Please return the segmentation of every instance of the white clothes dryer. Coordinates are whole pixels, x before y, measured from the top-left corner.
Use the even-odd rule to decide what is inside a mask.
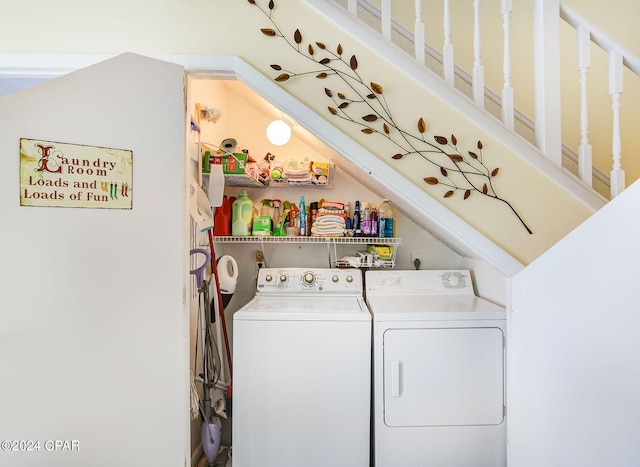
[[[266,268],[259,271],[255,297],[233,315],[233,360],[234,364],[232,438],[234,467],[324,467],[329,466],[368,467],[370,463],[371,351],[371,315],[364,301],[362,273],[359,269],[338,269]]]
[[[365,297],[373,316],[373,456],[376,467],[496,467],[506,465],[505,375],[505,342],[506,318],[505,309],[475,296],[469,271],[459,270],[440,271],[428,270],[370,270],[365,273]]]

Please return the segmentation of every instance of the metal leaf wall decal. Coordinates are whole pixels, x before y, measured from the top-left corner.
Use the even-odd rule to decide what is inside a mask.
[[[462,151],[458,149],[458,139],[453,133],[449,137],[434,134],[432,141],[425,137],[428,130],[427,120],[422,115],[418,118],[414,132],[400,127],[396,122],[384,95],[383,86],[376,81],[365,81],[358,72],[358,60],[354,54],[347,61],[342,58],[344,51],[342,44],[337,44],[333,53],[324,42],[315,40],[304,46],[305,39],[301,30],[296,28],[291,39],[282,33],[272,14],[276,7],[275,0],[269,0],[267,10],[254,0],[248,0],[249,4],[259,9],[271,23],[269,27],[259,29],[265,37],[282,39],[296,54],[306,58],[312,70],[296,72],[285,69],[278,63],[269,66],[279,73],[273,80],[282,83],[294,78],[301,78],[311,75],[326,82],[331,81],[336,87],[323,86],[325,95],[333,102],[327,107],[329,114],[359,127],[361,134],[382,136],[399,149],[390,159],[398,161],[408,158],[420,158],[425,161],[427,170],[437,169],[442,178],[427,176],[422,179],[426,184],[444,186],[443,198],[452,198],[461,192],[463,202],[473,194],[502,203],[514,214],[528,233],[533,233],[509,201],[499,196],[492,181],[500,172],[498,166],[490,170],[483,161],[483,143],[478,139],[474,150]]]

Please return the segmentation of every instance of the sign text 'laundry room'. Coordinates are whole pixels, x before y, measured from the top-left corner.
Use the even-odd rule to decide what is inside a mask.
[[[125,150],[20,138],[20,205],[25,206],[77,207],[120,209],[132,209],[132,151]]]

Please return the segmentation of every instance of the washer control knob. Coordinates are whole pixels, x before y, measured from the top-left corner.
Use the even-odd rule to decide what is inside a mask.
[[[281,274],[283,275],[280,275],[280,282],[286,282],[287,280],[287,276],[285,274]]]
[[[308,272],[303,275],[303,280],[305,284],[310,285],[314,283],[316,279],[316,275],[310,272]]]
[[[381,286],[385,284],[385,279],[383,277],[379,277],[377,280],[377,284]]]
[[[332,281],[335,283],[336,283],[340,280],[339,279],[337,275],[333,275],[332,277]]]
[[[269,274],[265,276],[266,283],[267,282],[271,282],[273,279],[273,277]]]
[[[400,277],[395,277],[391,279],[391,284],[392,286],[396,286],[400,284]]]
[[[352,283],[353,281],[353,277],[350,275],[346,277],[346,281],[349,283]]]

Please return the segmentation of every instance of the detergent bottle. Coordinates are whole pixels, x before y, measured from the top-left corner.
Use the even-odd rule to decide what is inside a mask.
[[[245,189],[242,189],[238,198],[233,202],[232,209],[232,236],[247,236],[251,235],[251,230],[253,215],[253,203]]]

